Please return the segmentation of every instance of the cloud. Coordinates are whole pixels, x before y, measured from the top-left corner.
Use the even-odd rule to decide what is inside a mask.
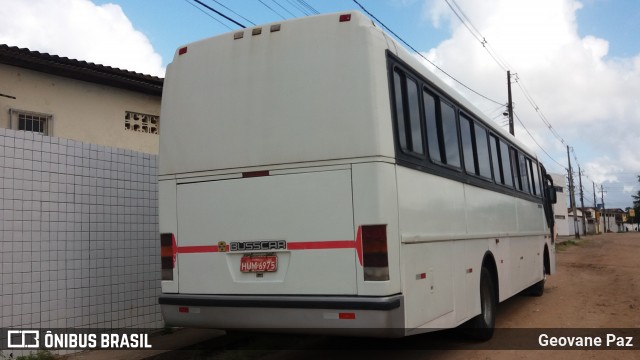
[[[610,158],[606,157],[598,157],[588,162],[585,167],[585,171],[592,177],[593,181],[601,184],[605,182],[619,182],[619,178],[616,174],[623,172],[622,168],[614,164]]]
[[[520,80],[512,86],[516,114],[534,135],[537,142],[559,162],[566,165],[566,144],[571,145],[587,173],[595,182],[616,181],[618,172],[640,172],[640,156],[636,146],[640,135],[640,107],[637,99],[640,92],[640,55],[628,58],[616,58],[609,55],[609,42],[616,39],[603,39],[593,35],[579,36],[576,14],[583,5],[576,0],[488,0],[484,1],[457,0],[464,13],[496,52],[507,62],[512,73],[517,73]],[[497,65],[477,39],[465,28],[444,1],[424,0],[424,17],[435,26],[449,25],[451,37],[425,53],[430,59],[470,87],[497,101],[506,103],[506,75],[504,69]],[[516,137],[531,147],[548,166],[553,164],[559,173],[564,170],[542,152],[516,120]],[[518,86],[522,84],[533,98],[540,111],[566,143],[558,141],[543,122]],[[497,107],[461,88],[453,85],[483,110]],[[502,126],[503,118],[497,116],[495,122]]]
[[[142,33],[134,28],[120,6],[112,4],[98,6],[87,0],[0,0],[0,16],[4,24],[0,27],[0,43],[71,58],[157,76],[164,76],[165,70],[162,66],[162,58],[153,48],[148,38]]]

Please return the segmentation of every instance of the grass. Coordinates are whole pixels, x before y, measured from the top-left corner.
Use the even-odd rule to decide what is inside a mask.
[[[569,240],[559,243],[556,244],[556,251],[564,251],[571,247],[578,246],[580,245],[580,241],[572,240]]]

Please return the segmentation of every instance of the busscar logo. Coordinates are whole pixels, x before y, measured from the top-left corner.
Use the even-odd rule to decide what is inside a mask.
[[[263,251],[280,250],[284,250],[287,248],[287,244],[285,240],[265,240],[261,241],[235,242],[230,243],[229,251]]]
[[[38,330],[10,330],[7,332],[8,338],[8,348],[20,349],[29,348],[39,348],[39,336],[40,334]]]

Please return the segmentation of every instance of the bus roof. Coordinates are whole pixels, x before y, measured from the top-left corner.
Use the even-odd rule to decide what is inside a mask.
[[[451,99],[481,120],[493,131],[523,149],[527,148],[499,127],[459,93],[433,73],[421,62],[360,12],[351,11],[307,17],[260,25],[220,35],[185,45],[176,50],[173,61],[167,69],[161,109],[160,152],[159,170],[162,175],[236,168],[248,168],[281,164],[375,156],[395,158],[392,130],[386,51],[390,51],[419,72]]]

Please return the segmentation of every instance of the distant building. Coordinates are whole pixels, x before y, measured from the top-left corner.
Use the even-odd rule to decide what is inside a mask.
[[[556,191],[557,197],[557,201],[553,208],[554,212],[557,234],[561,236],[565,236],[570,234],[569,227],[573,227],[573,222],[569,223],[568,218],[567,205],[567,194],[566,181],[564,175],[558,174],[549,174],[552,178]]]
[[[156,77],[21,48],[0,45],[0,127],[35,132],[40,134],[156,154],[158,149],[159,118],[163,79]]]
[[[605,216],[603,217],[602,210],[590,207],[581,208],[577,207],[576,210],[578,219],[576,221],[578,225],[580,234],[583,234],[582,219],[583,211],[586,221],[587,234],[597,234],[605,231],[610,232],[620,232],[627,231],[627,229],[633,229],[632,225],[626,224],[628,219],[628,214],[625,210],[617,208],[609,209],[605,209]],[[573,222],[573,217],[572,208],[567,209],[568,213],[569,222]],[[571,236],[574,234],[573,230],[570,225],[569,231]]]

